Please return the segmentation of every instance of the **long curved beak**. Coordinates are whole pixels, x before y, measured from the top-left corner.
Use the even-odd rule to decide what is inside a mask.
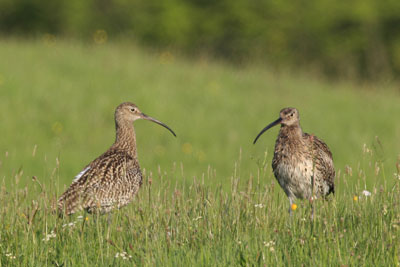
[[[165,124],[147,115],[143,113],[141,113],[142,120],[143,119],[148,120],[158,124],[166,128],[167,129],[176,137],[176,135],[172,129],[170,128]]]
[[[273,127],[281,123],[282,119],[280,118],[276,120],[268,125],[263,129],[262,130],[257,136],[254,141],[253,144],[255,144],[258,139],[264,132]]]

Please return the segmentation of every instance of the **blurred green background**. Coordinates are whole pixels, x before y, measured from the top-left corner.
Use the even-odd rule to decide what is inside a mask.
[[[114,140],[113,111],[123,101],[134,101],[142,111],[168,124],[177,133],[178,139],[161,127],[146,121],[136,121],[139,159],[143,168],[154,173],[167,171],[172,182],[191,183],[194,176],[201,180],[204,173],[207,184],[214,185],[218,183],[228,186],[236,166],[241,177],[255,176],[264,159],[264,152],[268,150],[267,163],[269,169],[278,127],[263,135],[257,145],[252,145],[255,136],[268,123],[276,119],[281,108],[291,106],[299,108],[303,130],[315,134],[325,141],[332,150],[337,170],[343,172],[346,165],[353,166],[355,176],[360,164],[365,169],[376,170],[375,161],[384,163],[384,177],[392,179],[400,149],[400,97],[397,77],[400,72],[400,2],[375,0],[338,2],[330,0],[316,1],[184,1],[180,0],[162,1],[98,1],[0,0],[0,178],[9,183],[17,173],[23,184],[29,183],[32,175],[45,182],[53,175],[59,178],[59,188],[66,184],[88,163],[107,149]],[[206,178],[209,170],[216,173],[212,180]]]
[[[0,0],[0,33],[34,36],[46,33],[88,40],[94,37],[101,40],[105,33],[108,38],[130,40],[148,47],[171,47],[195,56],[203,54],[226,59],[234,62],[259,61],[278,68],[282,66],[296,68],[299,64],[313,71],[331,76],[340,76],[356,78],[385,78],[400,74],[400,2],[396,0],[355,0],[345,1],[323,0],[292,1],[248,0],[171,0],[165,1],[131,0],[74,0],[64,1],[42,0]]]

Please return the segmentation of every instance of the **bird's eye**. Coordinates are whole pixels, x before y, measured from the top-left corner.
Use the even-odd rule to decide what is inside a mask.
[[[293,117],[294,114],[292,112],[290,116]]]
[[[137,110],[135,108],[131,108],[131,111],[134,112]]]

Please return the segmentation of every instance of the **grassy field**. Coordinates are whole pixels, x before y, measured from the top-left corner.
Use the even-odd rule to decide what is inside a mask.
[[[378,183],[371,187],[370,197],[363,194],[364,180],[354,173],[365,173],[369,177],[378,177],[361,169],[346,172],[337,177],[337,186],[342,190],[328,201],[315,201],[315,220],[310,220],[310,204],[306,201],[297,201],[298,206],[290,218],[287,210],[288,202],[279,186],[274,182],[268,167],[260,168],[257,175],[245,180],[245,186],[240,186],[240,177],[234,175],[229,182],[229,190],[224,190],[220,187],[212,188],[200,180],[191,180],[189,185],[172,185],[169,179],[177,175],[174,171],[154,177],[146,175],[144,185],[134,203],[123,209],[113,213],[111,217],[85,214],[77,214],[69,218],[60,219],[51,212],[57,196],[52,180],[47,187],[35,179],[30,186],[23,189],[14,186],[8,189],[2,187],[0,194],[0,218],[2,222],[0,229],[0,265],[5,266],[149,266],[381,266],[399,266],[400,259],[400,174],[392,187]],[[348,179],[357,179],[357,184],[353,186],[348,185]],[[210,171],[203,179],[216,179]],[[370,160],[370,156],[366,154],[363,159]]]
[[[278,72],[256,66],[234,67],[206,59],[184,60],[170,51],[146,52],[124,43],[98,45],[48,39],[34,41],[0,40],[0,177],[3,181],[0,196],[0,265],[95,265],[131,264],[143,265],[265,265],[399,265],[400,207],[399,175],[400,133],[400,94],[395,84],[362,85],[345,82],[328,82],[311,76]],[[107,149],[114,139],[113,111],[122,101],[133,101],[144,112],[168,124],[178,134],[177,139],[161,127],[146,121],[136,121],[139,159],[147,180],[135,203],[113,215],[109,224],[106,217],[97,218],[83,214],[83,218],[58,219],[50,212],[56,198],[86,164]],[[299,108],[303,129],[322,138],[332,150],[338,175],[336,195],[328,202],[316,202],[317,216],[312,223],[309,218],[310,209],[308,202],[299,202],[293,218],[288,217],[286,196],[275,182],[270,165],[278,127],[263,135],[256,145],[252,145],[253,139],[266,124],[277,118],[280,108],[291,106]],[[373,196],[363,197],[362,190],[369,190]]]

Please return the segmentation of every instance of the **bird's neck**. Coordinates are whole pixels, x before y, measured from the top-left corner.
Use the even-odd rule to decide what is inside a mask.
[[[114,145],[113,145],[116,149],[123,150],[133,157],[135,159],[137,159],[136,142],[136,137],[134,127],[132,123],[116,123],[116,139]]]
[[[297,138],[301,139],[303,135],[303,132],[301,127],[300,124],[296,123],[298,124],[288,125],[282,125],[280,129],[280,135],[286,136],[288,137],[297,139]]]

